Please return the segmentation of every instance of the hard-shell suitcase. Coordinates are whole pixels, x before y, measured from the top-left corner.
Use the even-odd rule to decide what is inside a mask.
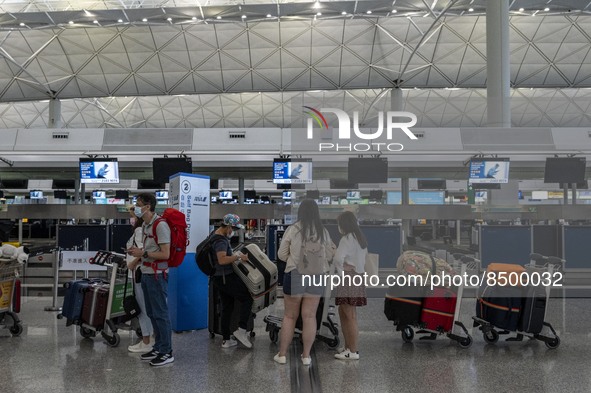
[[[547,300],[545,287],[531,286],[526,288],[526,296],[523,303],[523,308],[521,314],[519,330],[528,333],[539,334],[542,330],[545,317],[546,305]]]
[[[208,330],[212,337],[215,335],[222,335],[221,328],[221,311],[222,313],[221,301],[218,290],[211,279],[208,288]],[[231,319],[230,328],[230,332],[233,332],[238,329],[239,323],[240,303],[237,299],[234,304],[234,308]],[[252,331],[254,327],[254,320],[255,314],[252,314],[252,316],[249,320],[247,326],[247,331]]]
[[[249,260],[245,262],[238,261],[233,264],[234,271],[246,285],[254,300],[251,312],[256,313],[274,303],[276,299],[276,291],[278,272],[277,267],[260,249],[256,244],[249,244],[241,249],[241,252],[249,255]]]
[[[511,331],[517,331],[519,327],[520,316],[523,302],[522,293],[522,288],[509,286],[505,287],[495,286],[484,286],[476,305],[476,311],[477,317],[482,319],[490,323],[499,329],[503,329]]]
[[[450,332],[453,326],[455,310],[457,301],[457,294],[453,291],[449,289],[436,286],[430,294],[423,299],[420,323],[427,329],[443,332]]]
[[[385,298],[384,313],[388,319],[397,325],[399,329],[409,325],[417,325],[420,319],[422,308],[422,302],[426,288],[413,286],[405,287],[398,287],[394,286],[389,288]]]
[[[80,280],[76,280],[65,283],[64,286],[66,290],[61,314],[66,320],[66,326],[70,326],[72,324],[79,324],[81,318],[85,289],[90,285],[92,281],[88,279],[84,279]]]
[[[106,316],[109,293],[109,284],[99,283],[94,283],[86,288],[82,310],[82,322],[96,328],[102,328],[105,322]]]

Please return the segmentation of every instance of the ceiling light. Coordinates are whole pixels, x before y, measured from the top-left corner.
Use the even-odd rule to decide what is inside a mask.
[[[267,18],[271,18],[273,16],[271,14],[267,14],[266,16]]]
[[[397,13],[397,11],[398,10],[394,9],[392,11],[393,14]]]
[[[68,24],[70,24],[70,25],[75,23],[73,21],[69,21]]]
[[[322,16],[322,14],[323,13],[319,12],[315,15],[318,16]]]
[[[546,12],[550,11],[550,8],[547,7],[543,10]]]
[[[143,18],[142,21],[143,22],[147,22],[148,21],[147,18]]]
[[[122,19],[118,19],[118,23],[123,23],[123,20]]]
[[[320,2],[318,1],[317,0],[314,4],[313,8],[321,8]]]
[[[216,19],[220,20],[223,18],[221,16],[217,16]]]
[[[469,8],[468,10],[469,12],[473,12],[475,10],[473,8]]]
[[[373,11],[369,10],[365,13],[370,14],[372,14],[372,12]]]
[[[346,11],[342,11],[341,14],[342,15],[347,15],[347,12]]]
[[[242,19],[246,19],[248,17],[246,15],[242,15],[241,17]]]
[[[519,12],[524,12],[524,8],[519,8]]]
[[[193,16],[195,17],[192,17],[192,20],[197,20],[197,17]]]
[[[94,25],[95,24],[98,24],[98,20],[93,20]]]
[[[26,24],[21,22],[19,25],[22,27],[26,26],[24,25]]]
[[[171,19],[170,17],[166,19],[167,21],[171,22],[172,21],[172,17]]]

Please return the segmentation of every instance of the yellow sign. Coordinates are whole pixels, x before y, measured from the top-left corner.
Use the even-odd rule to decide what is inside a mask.
[[[12,299],[11,300],[12,292],[13,282],[12,278],[10,281],[6,281],[0,282],[0,311],[3,310],[7,309],[10,307]]]

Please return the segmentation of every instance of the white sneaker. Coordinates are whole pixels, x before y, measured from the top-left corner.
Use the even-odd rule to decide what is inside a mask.
[[[301,359],[304,366],[309,366],[311,365],[311,361],[312,361],[311,357],[306,357],[305,359],[302,355]]]
[[[151,351],[153,346],[150,342],[150,344],[146,344],[145,345],[143,341],[141,341],[137,343],[138,344],[128,346],[128,351],[134,353],[145,353]]]
[[[278,352],[274,357],[273,360],[278,363],[281,364],[286,364],[287,362],[286,356],[280,356]]]
[[[232,339],[226,340],[225,339],[222,343],[222,348],[228,348],[233,347],[238,345],[237,341],[231,338]]]
[[[241,344],[248,348],[252,348],[252,344],[249,339],[247,335],[246,330],[240,328],[234,332],[233,335]]]
[[[352,352],[348,349],[340,353],[335,354],[334,356],[336,359],[345,360],[359,360],[359,353],[357,352]]]

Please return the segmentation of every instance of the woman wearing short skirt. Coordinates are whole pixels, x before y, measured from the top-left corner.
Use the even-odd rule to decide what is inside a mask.
[[[339,273],[343,272],[346,281],[350,281],[350,286],[348,282],[336,288],[336,303],[339,307],[339,313],[345,344],[334,357],[341,360],[359,360],[358,343],[358,329],[356,308],[367,304],[366,290],[363,281],[367,251],[367,241],[360,229],[355,215],[351,212],[344,212],[338,216],[337,221],[340,233],[343,235],[340,241],[333,260]]]

